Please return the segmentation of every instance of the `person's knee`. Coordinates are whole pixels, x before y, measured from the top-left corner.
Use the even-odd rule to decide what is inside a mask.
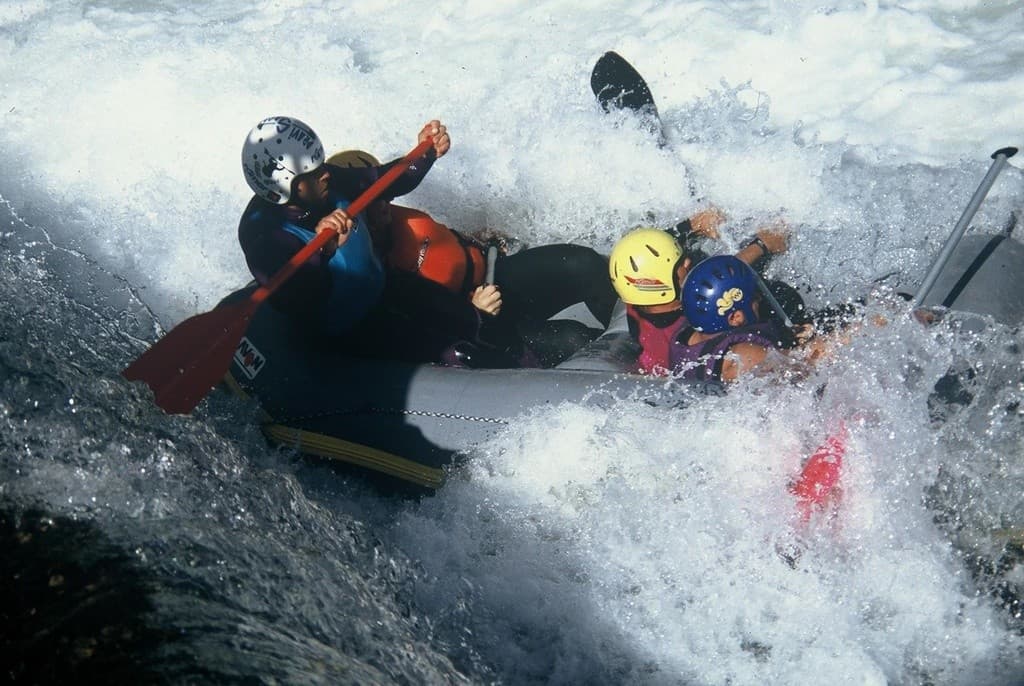
[[[608,274],[608,258],[590,248],[579,246],[579,250],[574,254],[575,266],[571,273],[571,278],[575,279],[581,286],[583,290],[583,298],[591,312],[603,326],[607,326],[617,297]]]
[[[568,276],[589,282],[593,277],[598,277],[608,282],[608,259],[593,249],[585,246],[572,246],[571,252],[567,255],[566,264],[566,271]]]

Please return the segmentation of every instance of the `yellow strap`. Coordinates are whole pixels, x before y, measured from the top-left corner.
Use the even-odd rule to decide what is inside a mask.
[[[442,484],[445,472],[441,469],[429,467],[384,451],[334,437],[276,424],[268,424],[263,427],[264,434],[273,441],[296,449],[301,452],[350,463],[384,473],[415,484],[436,489]]]
[[[350,463],[390,475],[415,484],[435,489],[443,483],[444,470],[426,466],[381,450],[326,435],[273,423],[273,418],[264,411],[263,433],[272,441],[295,449],[301,452]],[[247,399],[248,395],[229,372],[224,378],[224,383],[235,396]]]

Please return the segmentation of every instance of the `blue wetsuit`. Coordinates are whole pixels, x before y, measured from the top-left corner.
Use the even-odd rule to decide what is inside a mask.
[[[325,332],[334,335],[345,333],[358,323],[379,300],[384,284],[384,271],[374,252],[368,229],[360,215],[346,242],[326,261],[321,254],[316,254],[292,277],[289,291],[281,290],[293,300],[285,305],[285,310],[298,310],[322,322]],[[271,257],[296,252],[316,236],[313,229],[303,225],[302,220],[291,216],[292,212],[282,210],[283,219],[275,222],[281,230],[268,232],[263,238],[268,244],[276,243],[279,249],[270,252]],[[260,284],[266,283],[283,264],[275,265],[276,260],[269,260],[270,269],[265,271],[257,258],[250,261],[250,269]],[[256,222],[264,221],[262,214],[267,208],[259,208],[249,216]],[[335,208],[345,209],[349,202],[333,198]],[[289,250],[292,243],[297,249]],[[280,305],[283,297],[275,304]]]

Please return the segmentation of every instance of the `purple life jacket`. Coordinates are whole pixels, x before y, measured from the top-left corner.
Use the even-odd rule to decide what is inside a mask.
[[[685,379],[705,381],[721,381],[721,375],[724,359],[728,351],[737,344],[749,342],[768,348],[782,348],[788,334],[776,320],[767,321],[724,331],[712,338],[692,345],[685,344],[695,330],[688,326],[680,333],[670,346],[670,356],[673,372],[680,375]]]

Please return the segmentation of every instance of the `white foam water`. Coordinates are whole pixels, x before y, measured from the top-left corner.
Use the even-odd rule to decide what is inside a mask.
[[[574,240],[607,251],[622,232],[642,222],[668,225],[711,203],[727,211],[722,249],[733,249],[762,222],[782,218],[794,230],[791,251],[772,265],[773,274],[802,285],[812,307],[875,291],[913,290],[988,166],[991,152],[1020,142],[1024,10],[1012,2],[600,2],[445,2],[423,7],[389,0],[252,3],[13,0],[0,7],[2,197],[18,220],[2,236],[11,256],[26,250],[27,226],[45,227],[48,242],[124,279],[165,327],[210,307],[249,278],[234,236],[248,193],[238,164],[243,135],[263,116],[288,113],[311,124],[331,151],[359,147],[386,158],[411,149],[421,124],[435,116],[448,124],[454,147],[407,200],[457,229],[499,228],[531,244]],[[872,305],[890,324],[865,331],[802,381],[753,379],[725,396],[671,411],[626,402],[609,412],[572,405],[533,412],[476,452],[437,495],[417,503],[339,498],[332,503],[375,523],[376,534],[393,552],[441,648],[473,682],[668,683],[1005,684],[1024,677],[1019,627],[969,562],[974,553],[992,556],[1021,521],[1020,333],[999,327],[971,337],[944,326],[924,330],[889,298]],[[851,427],[840,522],[803,540],[798,561],[778,553],[793,544],[787,486],[799,463],[841,419]],[[647,78],[666,126],[668,145],[660,149],[638,120],[601,111],[589,90],[590,67],[609,48],[622,53]],[[978,364],[975,403],[941,423],[928,413],[931,388],[951,365],[966,358]],[[978,230],[996,232],[1024,201],[1022,175],[1012,159],[975,221]],[[27,490],[60,508],[69,483],[82,484],[69,465],[40,471]],[[227,470],[184,474],[186,511],[203,512],[202,485],[232,480]],[[130,477],[103,469],[90,476],[84,491],[117,492]],[[294,528],[331,529],[332,517],[301,506]],[[287,597],[293,615],[324,592],[312,587]],[[17,270],[6,288],[12,294],[33,288],[31,271]],[[286,557],[288,532],[269,527],[267,545]],[[270,520],[270,507],[247,490],[248,506]],[[301,502],[305,496],[288,487],[280,502]],[[254,573],[266,582],[272,570],[254,562]],[[73,280],[51,263],[49,278]],[[330,644],[330,628],[309,631]]]

